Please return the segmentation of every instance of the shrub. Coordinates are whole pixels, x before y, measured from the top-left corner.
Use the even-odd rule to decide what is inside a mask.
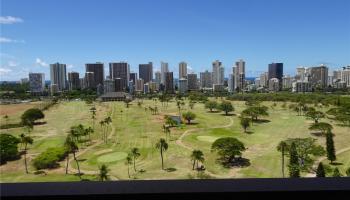
[[[37,170],[51,168],[55,168],[59,166],[58,161],[62,161],[67,156],[67,152],[66,148],[62,147],[55,147],[53,148],[48,148],[47,150],[43,152],[33,160],[33,164],[34,166]]]
[[[21,141],[17,138],[11,135],[7,134],[0,134],[0,146],[1,150],[0,159],[0,164],[5,163],[10,160],[15,159],[18,157],[18,151],[17,144]]]

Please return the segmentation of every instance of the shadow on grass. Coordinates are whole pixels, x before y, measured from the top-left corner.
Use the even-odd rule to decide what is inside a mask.
[[[198,125],[200,123],[196,122],[192,122],[188,124],[188,123],[185,124],[189,126],[194,125]]]
[[[170,167],[172,168],[166,168],[165,171],[169,172],[173,172],[177,170],[178,169],[174,168]]]
[[[243,133],[247,134],[253,134],[255,132],[251,131],[247,131]]]
[[[343,165],[343,163],[337,162],[334,162],[332,163],[329,164],[335,166],[342,165]]]
[[[48,123],[45,121],[43,122],[35,122],[34,125],[36,126],[40,125],[44,125]]]
[[[220,160],[221,159],[216,160],[219,162],[226,168],[237,167],[241,167],[241,168],[250,166],[251,164],[249,159],[245,158],[237,158],[229,162]]]
[[[207,113],[220,113],[222,111],[214,110],[212,111],[207,111]]]
[[[235,116],[237,115],[233,113],[228,113],[227,115],[224,113],[220,115],[226,116]]]
[[[323,137],[326,135],[324,133],[320,132],[312,132],[311,135],[318,137]]]
[[[88,159],[83,158],[85,159],[76,159],[80,162],[83,162],[87,160]]]
[[[252,121],[257,124],[268,123],[272,121],[265,119],[260,119]]]

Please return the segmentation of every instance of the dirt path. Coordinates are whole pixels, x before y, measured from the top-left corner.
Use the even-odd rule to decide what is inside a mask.
[[[212,129],[221,128],[227,128],[233,125],[233,121],[232,117],[227,117],[225,118],[230,120],[230,123],[226,125],[213,127],[209,128],[196,128],[188,130],[187,130],[176,140],[176,144],[191,151],[195,150],[192,147],[185,145],[182,141],[183,138],[186,137],[189,133],[197,131]],[[236,172],[240,169],[231,169],[229,173],[229,177],[226,175],[221,175],[215,174],[211,172],[206,170],[205,173],[212,177],[219,178],[229,178],[235,176]]]
[[[321,157],[314,163],[314,164],[312,168],[315,169],[316,169],[319,163],[327,159],[327,157],[325,156]],[[338,151],[336,151],[336,155],[343,153],[347,151],[350,151],[350,147],[348,147],[343,149],[342,149]],[[314,177],[317,175],[314,173],[309,173],[304,177]]]

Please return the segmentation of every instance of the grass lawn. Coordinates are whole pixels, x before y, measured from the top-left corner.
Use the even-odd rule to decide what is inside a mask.
[[[232,102],[235,108],[233,115],[224,116],[222,112],[208,112],[201,103],[196,103],[193,110],[188,107],[188,100],[180,112],[192,111],[198,116],[191,125],[184,124],[179,127],[171,128],[170,136],[167,140],[169,147],[164,154],[165,171],[161,169],[161,161],[160,152],[155,147],[160,138],[166,138],[162,125],[164,121],[164,115],[178,115],[179,111],[174,100],[164,108],[159,101],[143,100],[142,106],[138,106],[137,101],[133,101],[128,108],[121,102],[115,102],[95,103],[97,114],[95,124],[95,131],[92,135],[92,144],[80,144],[78,155],[81,170],[90,173],[84,178],[95,180],[93,172],[97,173],[99,165],[106,164],[110,170],[109,174],[117,179],[129,179],[127,171],[129,167],[131,179],[185,179],[196,176],[196,172],[192,170],[191,149],[198,149],[204,152],[206,173],[214,178],[281,177],[281,156],[276,147],[280,141],[288,138],[305,137],[315,137],[318,143],[325,146],[325,138],[311,135],[308,128],[312,121],[307,119],[303,116],[296,116],[295,112],[282,108],[280,102],[274,107],[272,102],[263,102],[269,109],[269,116],[265,117],[266,122],[260,123],[255,123],[248,129],[248,133],[244,133],[239,123],[239,113],[246,108],[245,103],[237,101]],[[29,161],[48,148],[63,145],[66,136],[71,126],[81,124],[92,127],[91,113],[88,111],[91,106],[82,101],[72,101],[70,102],[61,102],[45,112],[45,124],[36,126],[30,134],[34,139],[34,144],[29,146]],[[0,166],[1,174],[0,182],[63,181],[76,181],[80,179],[75,175],[64,175],[65,160],[61,162],[61,168],[47,171],[47,175],[33,175],[35,169],[30,165],[30,175],[24,173],[23,158]],[[210,151],[211,144],[217,139],[223,137],[235,137],[244,143],[247,149],[242,156],[250,160],[250,166],[241,168],[225,168],[216,161],[217,157],[216,153]],[[342,127],[328,119],[320,120],[333,124],[335,145],[337,150],[350,147],[350,127]],[[108,142],[104,143],[101,139],[102,129],[98,122],[109,115],[113,119],[108,131]],[[135,147],[139,148],[141,156],[136,159],[135,166],[125,164],[125,159],[130,150]],[[350,167],[350,150],[338,155],[338,161],[344,163],[339,167],[345,175],[345,169]],[[17,136],[26,130],[22,128],[15,128],[6,130],[0,130],[0,133],[9,133]],[[152,115],[148,108],[156,105],[159,111],[158,115]],[[9,118],[14,121],[19,120],[21,112],[18,111]],[[177,141],[184,132],[190,130],[182,139],[182,145]],[[70,168],[77,169],[71,156]],[[324,111],[328,108],[320,108]]]

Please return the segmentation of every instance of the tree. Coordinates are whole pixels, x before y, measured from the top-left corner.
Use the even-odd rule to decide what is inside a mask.
[[[348,169],[347,167],[346,174],[349,178],[350,176],[350,166]]]
[[[336,167],[333,172],[333,175],[331,176],[336,177],[342,177],[342,175],[337,167]]]
[[[279,152],[280,150],[281,152],[282,168],[282,173],[284,179],[285,176],[285,171],[284,173],[285,169],[284,171],[285,167],[285,153],[287,146],[286,142],[285,141],[281,141],[278,146],[277,148]]]
[[[32,108],[27,110],[22,114],[21,119],[21,123],[24,125],[33,125],[35,121],[41,119],[45,117],[44,113],[39,109],[37,108]]]
[[[325,122],[321,122],[317,123],[313,123],[309,128],[309,130],[312,130],[321,131],[321,132],[323,135],[326,134],[327,131],[331,131],[333,129],[332,125]]]
[[[259,119],[257,118],[260,116],[268,116],[268,111],[267,113],[268,107],[264,106],[252,106],[242,111],[242,116],[244,116],[251,117],[252,123],[255,119],[255,121]]]
[[[326,177],[326,176],[323,164],[321,163],[323,162],[320,162],[317,168],[316,175],[316,177]]]
[[[93,107],[91,108],[90,109],[91,113],[92,112],[91,120],[92,118],[92,124],[93,130],[95,128],[95,124],[96,114],[96,109],[97,108]]]
[[[331,161],[331,163],[336,160],[336,156],[334,143],[333,136],[332,132],[328,131],[326,135],[326,145],[327,155],[327,159]]]
[[[29,136],[24,135],[26,134],[22,134],[20,135],[21,141],[21,142],[24,146],[24,156],[25,170],[28,175],[29,171],[28,173],[27,159],[27,145],[29,144],[33,144],[33,138]]]
[[[0,154],[0,162],[1,164],[5,163],[10,160],[17,158],[18,158],[18,143],[22,142],[18,138],[8,134],[0,134],[0,145],[1,149]]]
[[[250,119],[249,118],[241,117],[240,119],[240,123],[243,129],[244,129],[244,133],[246,133],[247,128],[250,126]]]
[[[326,153],[323,147],[322,146],[317,144],[316,142],[317,140],[313,138],[309,137],[310,138],[290,138],[286,140],[282,141],[286,143],[284,150],[286,154],[288,153],[289,155],[292,144],[293,142],[296,147],[297,154],[299,162],[299,167],[301,170],[308,171],[312,168],[314,161],[315,157],[324,155]],[[279,151],[283,150],[279,147],[278,148],[278,152]]]
[[[78,161],[76,157],[76,153],[79,149],[78,146],[75,141],[72,135],[70,134],[68,134],[66,139],[65,144],[64,144],[66,148],[68,153],[67,158],[66,170],[66,174],[68,174],[69,157],[70,152],[72,155],[73,153],[73,157],[76,163],[78,170],[79,176],[81,179],[81,174],[79,165]]]
[[[290,162],[288,168],[289,166],[289,173],[291,178],[296,178],[300,177],[300,173],[299,162],[298,155],[295,143],[293,142],[291,145],[289,153],[290,157]]]
[[[176,102],[178,110],[179,110],[179,116],[181,116],[181,111],[182,105],[183,107],[185,105],[184,101],[180,100],[177,100]]]
[[[228,113],[234,111],[234,107],[232,106],[231,102],[227,101],[222,101],[222,103],[218,105],[220,106],[218,107],[219,109],[220,110],[225,112],[225,115],[228,115]]]
[[[160,150],[160,153],[162,165],[162,169],[164,169],[164,163],[163,156],[163,152],[167,151],[168,147],[168,144],[164,138],[161,138],[156,144],[156,149]]]
[[[197,167],[196,165],[197,169],[199,168],[198,166],[198,162],[202,162],[203,163],[205,159],[204,160],[204,155],[202,151],[198,150],[193,150],[191,155],[191,159],[193,162],[193,166],[192,170],[194,170],[195,166],[196,163]]]
[[[133,156],[133,162],[134,170],[136,173],[136,166],[135,162],[136,164],[136,159],[141,155],[138,148],[132,148],[131,152],[132,158]]]
[[[164,118],[165,118],[165,124],[169,126],[169,127],[173,127],[177,125],[177,123],[174,119],[169,116],[166,115]]]
[[[215,101],[207,101],[205,104],[205,108],[209,109],[211,113],[213,110],[214,108],[215,110],[218,106],[217,102]]]
[[[130,172],[129,167],[132,163],[132,154],[131,156],[130,152],[126,158],[125,164],[127,165],[128,169],[128,176],[130,179]]]
[[[192,119],[193,121],[196,117],[197,116],[193,113],[188,111],[189,112],[183,113],[182,117],[183,115],[183,118],[187,120],[188,124],[190,124]]]
[[[196,102],[191,100],[190,99],[189,104],[190,109],[193,109]]]
[[[241,156],[243,151],[246,149],[243,143],[237,139],[235,138],[230,137],[226,137],[224,138],[220,138],[215,141],[212,145],[211,147],[211,151],[216,151],[219,156],[219,160],[220,160],[225,164],[231,163],[231,162],[236,160],[236,156],[242,157]]]
[[[306,113],[306,116],[313,119],[316,122],[314,123],[318,123],[320,121],[318,120],[325,117],[325,114],[324,113],[320,111],[316,111],[312,106]]]
[[[102,164],[99,168],[99,172],[98,177],[100,181],[108,180],[109,179],[108,176],[108,171],[109,171],[108,167],[104,164]]]
[[[124,101],[126,108],[130,108],[129,107],[131,100],[132,99],[125,99]]]

